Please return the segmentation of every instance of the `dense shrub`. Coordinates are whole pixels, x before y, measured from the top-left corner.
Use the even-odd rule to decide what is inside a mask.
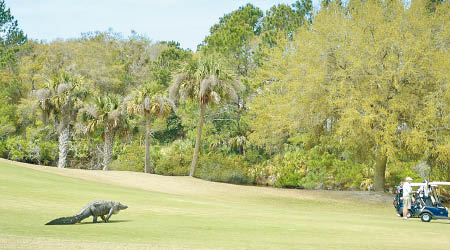
[[[8,158],[8,151],[6,145],[6,141],[4,140],[0,140],[0,158]]]
[[[188,175],[190,166],[192,160],[193,148],[191,142],[186,140],[176,140],[171,144],[165,147],[161,147],[159,159],[156,163],[155,172],[156,174],[169,175]]]
[[[298,148],[296,149],[290,149],[285,153],[276,155],[271,159],[262,164],[256,165],[250,169],[249,174],[254,183],[264,185],[272,185],[276,187],[319,189],[319,188],[336,189],[357,189],[364,180],[362,165],[354,164],[351,160],[345,159],[341,159],[336,155],[326,152],[321,152],[318,148],[314,148],[308,151]]]
[[[97,137],[88,138],[84,137],[80,137],[74,136],[73,140],[69,142],[70,147],[69,156],[69,166],[73,168],[88,169],[102,169],[102,162],[103,158],[102,151],[102,140]]]
[[[54,141],[43,141],[38,144],[39,148],[40,163],[44,165],[52,165],[56,164],[56,160],[58,155],[58,143]]]
[[[58,157],[58,146],[57,135],[51,125],[45,125],[40,121],[36,121],[34,126],[26,128],[26,139],[28,146],[28,162],[33,163],[48,165],[55,165]]]
[[[210,153],[201,155],[199,160],[199,164],[196,173],[196,177],[207,180],[214,181],[231,183],[242,184],[246,184],[251,183],[251,179],[247,176],[248,170],[248,166],[241,155],[228,155],[217,153],[210,152]]]
[[[114,170],[131,171],[140,172],[144,172],[145,162],[145,145],[140,145],[138,140],[133,142],[133,143],[125,145],[122,149],[118,154],[117,160],[114,160],[111,164],[111,169]]]
[[[27,139],[18,136],[9,138],[4,142],[0,148],[3,156],[11,160],[24,162],[36,164],[54,165],[56,161],[58,153],[58,146],[57,142],[51,141],[40,140],[35,138]]]
[[[337,189],[366,189],[362,185],[367,178],[368,177],[363,175],[364,172],[368,172],[366,166],[360,164],[356,164],[349,160],[344,160],[334,159],[332,169],[332,177],[334,177],[329,180],[332,181],[333,187]]]
[[[26,127],[24,135],[22,135],[7,137],[0,145],[0,155],[11,160],[12,160],[36,164],[55,165],[58,154],[58,148],[57,135],[53,130],[52,126],[46,125],[39,121],[32,125],[34,126]]]
[[[7,139],[5,144],[7,152],[7,158],[11,160],[24,162],[28,160],[29,153],[28,150],[28,146],[25,140],[19,137],[12,137]]]

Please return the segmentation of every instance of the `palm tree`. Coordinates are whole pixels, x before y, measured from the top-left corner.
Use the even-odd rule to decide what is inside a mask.
[[[137,90],[130,96],[130,100],[127,104],[128,111],[132,114],[143,114],[145,118],[145,173],[154,173],[154,169],[150,163],[150,136],[151,132],[150,129],[151,117],[154,116],[160,117],[164,117],[170,114],[175,107],[174,103],[169,99],[162,96],[161,91],[158,90],[156,83],[152,82],[153,83],[145,84],[141,85],[141,88]]]
[[[234,75],[226,69],[220,60],[214,57],[201,57],[183,64],[179,72],[176,76],[170,89],[170,98],[173,100],[180,98],[184,100],[188,98],[199,102],[200,106],[200,110],[195,148],[190,172],[190,176],[194,176],[198,161],[200,146],[201,136],[204,120],[205,111],[208,104],[218,104],[222,101],[231,99],[237,101],[239,92],[243,89],[242,83],[236,79]]]
[[[86,129],[91,132],[95,131],[97,129],[101,129],[104,143],[103,152],[103,161],[102,170],[108,170],[112,159],[112,152],[114,143],[114,139],[117,133],[123,131],[128,131],[130,126],[130,120],[122,104],[122,99],[118,96],[110,94],[107,94],[96,98],[93,104],[87,104],[83,111],[83,119],[87,125]]]
[[[69,73],[62,73],[55,76],[54,79],[48,81],[47,86],[36,91],[35,96],[39,101],[39,105],[43,114],[43,122],[47,123],[49,118],[53,118],[57,128],[58,136],[58,142],[59,146],[58,150],[59,154],[58,163],[58,168],[65,168],[66,166],[68,149],[68,144],[70,137],[70,124],[76,117],[76,115],[81,107],[82,101],[86,98],[88,93],[84,87],[83,79],[78,76],[67,74]]]

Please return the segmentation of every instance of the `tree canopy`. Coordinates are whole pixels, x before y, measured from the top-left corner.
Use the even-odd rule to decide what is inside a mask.
[[[450,74],[450,2],[438,0],[374,0],[322,1],[319,9],[313,9],[311,0],[299,0],[289,4],[277,4],[265,11],[252,4],[246,4],[218,19],[196,52],[182,49],[177,41],[154,41],[133,31],[128,38],[111,30],[84,33],[77,38],[47,42],[28,40],[4,2],[0,0],[0,85],[0,157],[33,163],[92,169],[130,170],[169,175],[190,175],[204,179],[224,182],[307,188],[382,190],[391,188],[405,177],[450,181]]]

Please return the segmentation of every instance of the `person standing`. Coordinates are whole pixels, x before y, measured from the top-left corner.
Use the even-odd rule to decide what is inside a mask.
[[[395,214],[399,217],[402,217],[401,213],[404,211],[400,211],[400,204],[403,198],[403,181],[401,181],[399,185],[396,188],[396,192],[395,205],[397,213]]]
[[[411,186],[412,178],[410,177],[406,177],[406,181],[403,185],[403,219],[406,220],[408,219],[407,214],[408,214],[408,210],[411,209],[411,194],[414,193]]]

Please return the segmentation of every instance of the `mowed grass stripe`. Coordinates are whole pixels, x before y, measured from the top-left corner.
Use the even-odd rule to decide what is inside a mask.
[[[0,238],[3,234],[7,240],[4,247],[20,244],[12,239],[29,239],[30,245],[39,242],[44,249],[52,249],[59,246],[54,242],[60,240],[67,243],[65,248],[98,248],[97,243],[104,243],[106,247],[116,245],[132,249],[146,247],[158,249],[182,248],[187,249],[396,249],[405,244],[410,245],[410,249],[445,249],[450,243],[450,223],[446,221],[436,221],[424,224],[417,219],[405,222],[394,216],[392,207],[385,204],[361,201],[341,200],[331,200],[318,197],[316,201],[310,197],[304,199],[284,195],[285,191],[280,189],[280,196],[255,194],[254,196],[245,192],[235,192],[241,187],[231,186],[227,194],[227,186],[217,195],[190,194],[186,195],[151,191],[83,180],[34,170],[0,162]],[[112,223],[91,224],[91,219],[87,219],[81,224],[66,226],[44,226],[45,222],[58,217],[75,215],[88,201],[99,199],[119,201],[128,204],[130,208],[111,218]],[[125,176],[131,173],[123,172]]]

